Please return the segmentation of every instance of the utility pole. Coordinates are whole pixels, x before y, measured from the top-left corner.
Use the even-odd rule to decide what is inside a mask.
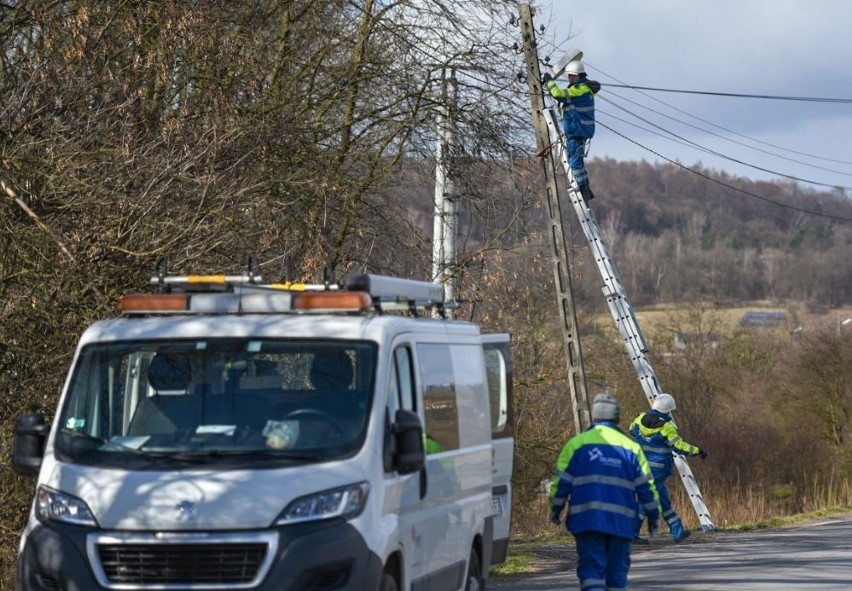
[[[603,291],[612,315],[648,399],[650,403],[663,392],[647,356],[648,347],[631,306],[616,266],[592,212],[575,184],[563,141],[561,130],[557,126],[554,110],[542,108],[542,97],[531,12],[528,5],[521,4],[521,25],[523,29],[529,80],[533,105],[533,113],[539,149],[538,155],[543,157],[543,167],[548,185],[548,201],[553,203],[551,211],[552,218],[559,217],[561,230],[561,210],[556,196],[556,184],[553,175],[555,155],[560,159],[568,179],[566,198],[573,206],[590,247],[593,258],[604,282]],[[674,454],[674,462],[701,524],[702,532],[716,529],[697,483],[686,460],[680,455]],[[578,59],[583,53],[575,49],[573,56],[567,55],[557,67],[564,68],[567,63],[566,59]],[[555,246],[557,246],[555,221],[551,220]],[[548,144],[555,137],[552,151]],[[568,282],[570,296],[570,276]]]
[[[458,85],[455,70],[451,70],[449,77],[443,76],[442,98],[443,112],[438,121],[437,134],[436,174],[433,217],[433,266],[432,273],[433,281],[443,284],[445,301],[455,301],[456,265],[456,245],[459,201],[454,182],[455,171],[453,167],[455,115]],[[450,317],[454,314],[451,306],[445,313]]]
[[[542,92],[537,45],[530,4],[519,2],[520,25],[523,41],[523,48],[527,69],[527,79],[530,92],[532,117],[534,122],[537,146],[545,187],[543,198],[545,210],[548,214],[548,235],[551,243],[552,261],[568,370],[569,386],[574,415],[575,426],[577,434],[591,425],[590,409],[574,300],[571,275],[564,232],[563,219],[557,184],[555,164],[549,148],[551,142],[546,122],[542,113],[545,107]]]

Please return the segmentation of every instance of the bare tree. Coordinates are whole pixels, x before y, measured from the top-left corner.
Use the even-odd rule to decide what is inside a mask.
[[[0,17],[0,183],[0,368],[2,435],[7,440],[15,416],[28,409],[53,410],[75,337],[90,320],[109,313],[120,292],[143,285],[159,257],[168,254],[174,271],[232,271],[250,254],[257,254],[268,277],[315,280],[329,267],[334,281],[354,267],[428,277],[431,224],[424,224],[418,204],[397,188],[402,183],[415,184],[415,170],[427,170],[434,147],[434,115],[452,107],[463,139],[456,163],[459,176],[474,181],[463,187],[467,216],[490,215],[489,228],[498,217],[511,225],[518,217],[491,205],[496,199],[480,161],[507,163],[521,148],[527,123],[516,87],[509,18],[516,6],[507,0],[260,0],[250,3],[215,0],[189,3],[176,0],[125,2],[31,0],[4,4]],[[4,547],[13,548],[27,501],[21,487],[4,496]],[[471,220],[462,260],[475,262],[498,243]],[[442,104],[442,73],[455,68],[461,83],[458,105]],[[3,481],[17,483],[3,461]],[[12,578],[5,552],[2,579]],[[501,187],[500,198],[515,198]]]

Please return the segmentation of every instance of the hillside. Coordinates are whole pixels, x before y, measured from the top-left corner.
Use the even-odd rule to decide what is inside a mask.
[[[748,180],[697,167],[592,159],[589,168],[596,196],[591,205],[635,305],[645,306],[663,303],[703,301],[726,304],[765,300],[774,302],[797,301],[818,312],[852,303],[852,202],[841,189],[818,192],[789,181],[769,182]],[[549,246],[542,234],[547,220],[541,204],[541,183],[538,162],[532,159],[507,165],[500,162],[467,166],[459,173],[460,213],[460,258],[496,240],[502,248],[549,251]],[[392,191],[406,201],[424,238],[432,239],[433,171],[428,164],[410,165]],[[564,208],[565,223],[580,276],[595,270],[584,268],[586,243],[570,208]],[[577,298],[597,297],[597,284],[590,295],[582,284],[577,286]]]

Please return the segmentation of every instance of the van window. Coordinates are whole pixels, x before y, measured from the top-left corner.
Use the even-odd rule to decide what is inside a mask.
[[[446,451],[464,447],[488,444],[490,440],[488,388],[486,383],[483,352],[479,344],[419,344],[417,348],[423,394],[424,413],[427,442],[427,452]]]
[[[417,348],[421,382],[423,390],[423,399],[427,447],[427,452],[447,451],[459,448],[459,421],[452,361],[449,346],[445,344],[419,344]]]
[[[457,425],[464,426],[459,430],[459,443],[462,448],[490,444],[490,428],[488,391],[486,381],[482,345],[471,344],[467,345],[454,344],[449,347],[453,371],[453,381],[457,397],[458,413]]]
[[[394,417],[397,410],[402,409],[416,411],[414,400],[414,379],[411,358],[411,350],[406,346],[401,346],[394,351],[392,372],[388,402],[389,417]]]
[[[491,418],[492,434],[496,436],[505,432],[509,425],[509,416],[511,395],[509,378],[511,374],[509,366],[502,350],[495,348],[487,348],[485,352],[486,369],[488,377],[489,396],[491,405]]]

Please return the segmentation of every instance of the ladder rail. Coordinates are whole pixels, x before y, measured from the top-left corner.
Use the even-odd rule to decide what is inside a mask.
[[[558,125],[554,110],[548,107],[541,111],[546,122],[552,146],[568,177],[568,195],[578,217],[603,283],[602,289],[612,316],[636,371],[646,397],[650,403],[663,392],[647,354],[650,350],[634,313],[615,262],[610,253],[608,246],[590,209],[580,193],[569,164],[562,131]],[[674,453],[674,462],[704,532],[717,529],[711,517],[697,482],[684,456]]]

